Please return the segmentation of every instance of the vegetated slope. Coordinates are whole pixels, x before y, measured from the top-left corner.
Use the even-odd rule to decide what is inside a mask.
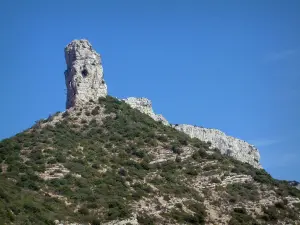
[[[275,180],[263,170],[256,169],[251,166],[220,154],[218,150],[209,148],[209,144],[196,139],[192,139],[183,133],[157,122],[121,101],[109,96],[96,102],[90,102],[82,108],[73,108],[63,113],[57,113],[46,120],[39,121],[31,128],[13,137],[0,142],[1,175],[0,180],[0,224],[53,224],[56,219],[62,224],[74,222],[82,224],[231,224],[300,224],[300,191],[289,186],[287,182]]]

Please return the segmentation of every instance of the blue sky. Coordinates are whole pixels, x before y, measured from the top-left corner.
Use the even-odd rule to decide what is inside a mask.
[[[266,0],[225,1],[219,0],[207,1],[191,0],[113,1],[31,1],[1,1],[0,9],[1,47],[0,58],[1,73],[0,92],[1,109],[0,114],[0,139],[11,136],[29,127],[37,120],[57,111],[63,111],[65,107],[65,95],[64,70],[66,69],[63,48],[74,39],[87,38],[102,56],[105,76],[110,95],[121,97],[137,96],[151,98],[156,113],[162,113],[171,123],[185,123],[220,129],[228,134],[245,140],[257,146],[261,154],[261,160],[263,167],[276,178],[294,180],[300,180],[300,153],[298,140],[300,139],[300,86],[300,1]]]

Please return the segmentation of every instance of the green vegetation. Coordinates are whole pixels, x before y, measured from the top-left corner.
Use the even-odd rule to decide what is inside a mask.
[[[235,208],[231,214],[231,218],[229,222],[229,225],[259,225],[260,223],[254,219],[249,215],[247,213],[245,209],[243,208]]]
[[[31,128],[13,137],[0,141],[0,160],[1,164],[0,191],[0,221],[5,224],[13,223],[18,224],[52,224],[55,219],[72,222],[90,223],[94,225],[114,220],[129,218],[133,210],[132,205],[137,202],[146,199],[154,199],[158,196],[163,196],[164,201],[171,202],[173,198],[188,199],[182,203],[178,203],[170,210],[161,214],[166,221],[140,212],[137,218],[140,224],[161,224],[168,221],[191,224],[204,224],[207,214],[202,200],[210,197],[210,192],[203,190],[204,198],[197,188],[192,187],[191,183],[200,176],[208,176],[217,174],[221,172],[251,175],[256,182],[267,185],[276,191],[278,196],[283,197],[289,195],[300,196],[299,192],[286,183],[275,180],[263,170],[255,169],[249,165],[222,155],[215,149],[212,154],[207,154],[210,144],[196,139],[191,139],[187,135],[153,120],[148,116],[132,108],[123,102],[109,96],[101,99],[96,103],[91,102],[86,107],[75,111],[69,110],[62,114],[62,119],[54,125],[49,124],[58,113],[45,120],[39,121]],[[219,178],[213,178],[209,180],[222,190],[225,189],[230,203],[256,201],[260,196],[255,185],[251,184],[233,184],[221,189]],[[287,208],[285,204],[278,203],[272,208],[266,208],[262,220],[273,221],[273,210],[280,216],[277,220],[286,216],[293,216],[293,211]],[[175,159],[153,164],[150,163],[159,149],[163,149],[173,155]],[[247,224],[242,221],[251,221],[249,216],[241,211],[233,211],[231,224]],[[191,157],[185,159],[183,150],[188,147],[194,151]],[[199,164],[207,161],[218,161],[202,168]],[[52,176],[52,179],[42,179],[41,174]],[[104,110],[105,116],[99,121]],[[64,172],[64,176],[54,176]],[[50,172],[48,168],[56,168]]]
[[[269,223],[273,223],[278,221],[279,220],[283,220],[281,219],[287,218],[291,219],[293,221],[297,220],[299,214],[292,210],[282,203],[274,203],[276,204],[266,207],[264,207],[263,210],[264,214],[261,217],[263,220]]]
[[[255,201],[259,199],[259,194],[255,185],[251,183],[236,183],[232,184],[228,184],[226,188],[226,191],[229,195],[229,201],[233,203],[238,202],[245,200]]]

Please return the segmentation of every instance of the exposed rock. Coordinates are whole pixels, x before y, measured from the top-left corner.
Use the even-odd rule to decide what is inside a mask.
[[[193,138],[197,138],[203,141],[210,142],[212,143],[212,148],[218,148],[221,152],[243,162],[246,162],[257,168],[261,168],[259,161],[260,159],[260,155],[256,147],[244,141],[227,135],[223,132],[219,130],[215,129],[211,129],[194,126],[192,125],[181,124],[179,125],[172,125],[174,128],[187,134]],[[150,100],[146,98],[139,98],[131,97],[123,100],[133,108],[137,109],[153,118],[154,120],[159,121],[166,125],[170,125],[168,121],[161,115],[155,114],[152,108],[152,105]]]
[[[170,124],[168,122],[162,115],[158,114],[158,115],[154,113],[152,106],[152,104],[150,100],[146,98],[142,98],[130,97],[128,98],[123,100],[133,108],[137,109],[143,113],[148,115],[157,121],[161,121],[163,124],[168,125]]]
[[[289,183],[290,185],[295,187],[296,188],[300,190],[300,183],[296,181],[289,181]]]
[[[39,174],[39,177],[43,179],[43,180],[47,180],[63,178],[64,176],[70,172],[70,171],[61,164],[51,164],[53,165],[49,165],[44,172]]]
[[[248,182],[249,183],[253,181],[253,178],[249,175],[239,174],[241,175],[231,175],[227,177],[221,182],[223,186],[225,186],[229,184],[238,183],[244,183]]]
[[[243,162],[246,162],[257,168],[262,168],[259,162],[260,158],[260,155],[256,147],[244,141],[227,135],[223,132],[219,130],[215,129],[209,129],[191,125],[183,124],[178,125],[173,125],[174,128],[187,134],[193,138],[197,138],[203,141],[211,142],[213,148],[218,148],[221,152]]]
[[[65,75],[67,90],[67,100],[66,107],[69,108],[75,106],[75,105],[80,106],[91,100],[96,101],[100,97],[105,97],[107,94],[107,87],[103,78],[103,70],[100,55],[93,50],[91,44],[86,40],[73,40],[65,49],[65,55],[67,66],[67,70],[65,71]],[[243,162],[247,162],[255,167],[261,168],[259,162],[260,156],[258,150],[253,146],[242,140],[228,136],[219,130],[203,128],[190,125],[181,124],[173,126],[174,128],[187,134],[193,138],[197,138],[203,141],[209,141],[212,143],[212,147],[220,149],[221,153],[229,155]],[[129,97],[128,99],[122,99],[133,108],[137,109],[153,118],[154,120],[159,121],[166,125],[170,125],[166,119],[161,115],[155,114],[152,108],[152,104],[150,100],[146,98]]]
[[[66,108],[68,108],[88,102],[90,99],[95,101],[100,97],[105,97],[107,94],[107,87],[103,78],[103,69],[101,59],[99,54],[93,50],[92,45],[86,40],[75,40],[66,46],[65,51],[65,58],[67,66],[67,70],[65,72],[65,79],[67,90],[67,97]]]

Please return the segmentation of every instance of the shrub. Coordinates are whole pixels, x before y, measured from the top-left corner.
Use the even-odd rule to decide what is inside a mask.
[[[86,119],[82,119],[81,122],[82,124],[86,124],[87,122],[87,120]]]
[[[89,210],[85,207],[83,207],[79,209],[78,212],[83,215],[88,215],[89,214]]]
[[[92,110],[91,114],[94,116],[99,114],[99,110],[100,108],[101,107],[97,106]]]
[[[252,216],[247,215],[245,208],[234,208],[233,212],[231,214],[231,218],[229,222],[229,225],[258,225],[259,223],[251,217]]]
[[[284,209],[285,207],[284,203],[281,201],[280,202],[276,202],[275,205],[275,207],[280,209]]]
[[[126,176],[127,175],[127,171],[123,168],[120,168],[119,170],[119,174],[122,176]]]
[[[176,203],[175,206],[176,208],[181,209],[182,209],[182,204],[180,203]]]
[[[91,221],[91,225],[100,225],[101,223],[101,221],[100,220],[96,218],[92,218]]]
[[[137,220],[139,224],[144,225],[152,225],[156,224],[156,220],[155,217],[151,216],[151,217],[146,214],[141,214],[137,215]]]
[[[198,174],[198,173],[195,168],[190,167],[186,169],[188,170],[185,171],[186,174],[193,176],[197,176]]]
[[[124,201],[120,200],[122,199],[116,200],[113,199],[108,202],[108,206],[107,219],[110,220],[115,220],[120,218],[124,218],[128,216],[129,216],[130,212],[128,208],[128,207],[125,206]]]
[[[189,214],[183,211],[178,211],[180,210],[173,209],[170,213],[169,215],[179,223],[182,224],[187,224],[185,223],[192,224],[205,224],[205,215],[204,215],[200,213]]]
[[[180,163],[182,161],[181,157],[177,155],[175,159],[175,162]]]
[[[213,177],[211,180],[212,183],[221,183],[221,182],[219,178]]]
[[[182,151],[179,147],[178,145],[172,145],[171,149],[173,153],[180,155],[182,152]]]
[[[135,152],[134,150],[132,154],[140,158],[144,158],[146,154],[145,153],[144,151],[138,150],[140,151],[135,150]]]
[[[254,184],[248,183],[235,183],[233,184],[229,184],[226,186],[226,190],[227,192],[230,196],[230,201],[233,202],[246,200],[255,201],[258,199],[259,195],[257,188]]]
[[[263,220],[268,221],[277,221],[278,219],[278,213],[275,207],[271,206],[267,207],[263,207],[264,216],[263,214],[262,218]]]

